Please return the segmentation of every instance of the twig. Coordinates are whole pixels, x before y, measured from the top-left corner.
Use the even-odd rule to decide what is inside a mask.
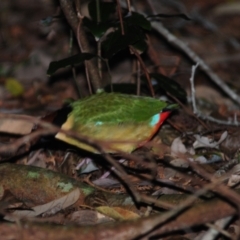
[[[113,87],[112,80],[111,69],[110,68],[108,59],[101,59],[105,62],[107,69],[107,74],[108,72],[110,87],[112,93],[113,91]]]
[[[121,11],[121,7],[119,1],[120,0],[117,0],[117,10],[120,23],[121,29],[121,34],[124,35],[125,34],[124,29],[123,21]]]
[[[100,39],[95,37],[95,39],[97,43],[97,54],[99,57],[97,59],[97,63],[99,75],[102,80],[102,63],[101,54],[102,56],[101,49],[101,43]],[[98,25],[101,21],[101,17],[100,4],[100,0],[96,0],[96,5],[97,19],[97,23]]]
[[[215,224],[207,223],[206,226],[208,226],[210,229],[202,236],[201,240],[207,240],[216,239],[216,238],[219,234],[220,233],[224,236],[229,238],[230,240],[232,237],[232,235],[225,230],[222,229],[225,228],[233,218],[233,216],[229,216],[231,217],[225,217],[227,218],[220,219],[215,222]]]
[[[188,208],[193,205],[193,204],[199,197],[204,195],[205,194],[210,190],[213,190],[216,186],[220,184],[219,182],[213,182],[206,185],[201,189],[195,192],[196,193],[192,195],[182,202],[177,206],[171,210],[165,213],[158,219],[157,219],[153,226],[152,224],[152,229],[156,229],[156,231],[148,235],[148,237],[153,236],[157,233],[158,233],[158,230],[161,232],[161,228],[157,228],[155,227],[168,221],[171,219],[175,218],[181,213]],[[157,221],[158,220],[158,223]]]
[[[81,90],[77,81],[75,66],[73,64],[71,67],[73,75],[73,85],[75,85],[77,94],[78,94],[78,98],[81,98],[82,97]],[[73,48],[73,32],[74,31],[70,30],[69,46],[69,51],[68,51],[70,56],[71,56]]]
[[[101,19],[100,3],[100,0],[96,0],[96,5],[97,19],[97,23],[100,23]]]
[[[74,5],[74,1],[70,0],[59,0],[62,10],[69,24],[72,28],[74,32],[77,39],[81,41],[81,46],[82,52],[92,53],[93,51],[88,41],[88,38],[85,31],[83,27],[78,28],[79,22],[80,21],[81,23],[81,18],[80,9],[77,9],[78,13],[78,16],[77,14]],[[94,58],[90,60],[86,61],[87,69],[87,71],[90,77],[93,88],[95,92],[99,89],[101,88],[101,79],[99,75],[97,67]],[[80,39],[78,37],[78,31],[79,29],[79,33]]]
[[[197,62],[197,64],[192,66],[191,77],[190,76],[191,92],[191,97],[192,101],[193,113],[197,115],[198,112],[197,109],[195,98],[195,94],[194,79],[196,70],[199,64]]]
[[[203,177],[207,180],[211,181],[212,184],[216,184],[214,188],[212,189],[211,190],[224,198],[228,199],[228,201],[232,203],[237,209],[238,216],[240,216],[240,205],[239,194],[237,193],[233,190],[221,183],[225,181],[225,176],[223,176],[219,178],[214,177],[214,176],[206,171],[199,165],[193,162],[189,161],[189,165],[192,167],[195,172]]]
[[[240,125],[236,118],[234,118],[234,121],[230,121],[232,120],[230,119],[227,121],[216,119],[210,116],[203,115],[197,108],[195,96],[194,78],[196,70],[199,64],[197,63],[196,65],[192,66],[192,70],[190,79],[191,89],[191,98],[193,110],[194,114],[198,117],[202,119],[206,120],[220,124],[234,126],[238,126]]]
[[[92,94],[92,88],[90,80],[88,65],[87,61],[84,61],[85,72],[88,86],[88,89],[91,96]],[[81,44],[80,37],[81,21],[80,19],[77,29],[77,39],[79,47],[81,50],[82,53],[84,51],[82,46]]]
[[[81,89],[77,81],[77,79],[76,70],[74,66],[71,66],[73,77],[73,82],[77,90],[78,97],[80,98],[84,95],[81,93]]]
[[[151,83],[151,81],[149,73],[141,57],[138,52],[133,48],[135,47],[129,46],[130,49],[134,54],[137,58],[142,68],[147,79],[150,90],[152,97],[156,96],[155,95],[153,87]]]
[[[217,86],[221,89],[234,101],[239,104],[240,104],[240,97],[230,88],[228,86],[217,74],[215,74],[211,68],[193,51],[182,41],[176,37],[165,28],[161,22],[152,22],[152,28],[156,30],[159,33],[169,42],[174,46],[180,49],[191,59],[195,62],[199,64],[199,66],[209,77]]]
[[[126,0],[127,4],[128,12],[131,13],[131,5],[130,0]]]
[[[139,97],[141,90],[141,72],[140,63],[137,59],[136,63],[137,67],[136,65],[137,69],[137,77],[136,75],[137,79],[136,78],[137,81],[137,94]]]
[[[197,116],[189,109],[177,98],[168,92],[167,94],[177,103],[178,103],[181,108],[188,114],[195,118],[204,128],[209,130],[209,127]],[[170,123],[171,123],[171,120],[168,119],[167,121]],[[173,124],[172,124],[173,126],[175,125]]]

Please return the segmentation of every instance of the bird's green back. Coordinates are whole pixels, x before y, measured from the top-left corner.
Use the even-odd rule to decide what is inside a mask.
[[[91,123],[100,124],[106,123],[111,124],[126,123],[128,122],[130,123],[137,122],[135,123],[144,122],[148,120],[163,109],[168,105],[166,102],[155,99],[154,98],[129,95],[114,93],[99,93],[90,97],[70,103],[73,110],[71,114],[73,115],[74,119],[74,125]]]

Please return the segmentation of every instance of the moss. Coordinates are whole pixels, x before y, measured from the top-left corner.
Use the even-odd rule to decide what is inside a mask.
[[[31,171],[27,173],[27,177],[32,178],[39,178],[40,174],[37,172],[33,172]]]
[[[57,182],[57,187],[61,188],[62,190],[62,192],[69,192],[75,187],[70,183],[59,182],[58,184]]]

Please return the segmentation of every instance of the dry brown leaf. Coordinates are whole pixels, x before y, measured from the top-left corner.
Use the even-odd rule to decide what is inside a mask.
[[[0,119],[0,132],[3,132],[13,134],[18,134],[23,135],[28,134],[32,131],[34,124],[30,122],[25,120],[15,119],[11,119],[7,118],[9,119]]]
[[[11,221],[15,221],[17,219],[22,218],[26,218],[35,217],[42,214],[45,215],[52,215],[59,211],[64,209],[72,205],[79,199],[80,195],[80,191],[77,187],[76,189],[62,197],[45,204],[33,207],[31,210],[19,210],[15,211],[9,215],[5,216],[5,220]]]

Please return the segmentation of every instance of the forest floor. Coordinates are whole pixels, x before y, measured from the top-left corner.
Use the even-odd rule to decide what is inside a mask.
[[[79,99],[79,93],[76,84],[81,91],[81,97],[86,97],[90,95],[83,64],[75,68],[76,77],[74,82],[74,71],[70,67],[61,69],[51,76],[47,75],[49,64],[79,52],[76,40],[71,46],[71,32],[57,1],[29,0],[14,1],[0,1],[0,163],[0,239],[174,239],[212,239],[220,233],[219,239],[224,236],[230,239],[237,239],[240,234],[238,215],[240,203],[238,195],[239,182],[240,112],[240,83],[239,78],[240,42],[240,2],[223,0],[173,1],[132,1],[137,12],[151,15],[151,2],[156,13],[177,14],[182,13],[191,18],[189,22],[181,17],[161,18],[162,27],[170,32],[162,33],[155,22],[147,37],[148,50],[142,56],[149,72],[156,72],[174,80],[186,91],[187,97],[183,100],[168,94],[163,96],[156,92],[156,96],[179,104],[179,109],[173,112],[151,141],[131,154],[124,153],[100,155],[89,153],[52,139],[39,143],[39,139],[27,137],[37,125],[41,127],[35,137],[57,132],[55,128],[45,125],[40,119],[62,108],[67,99]],[[132,56],[124,51],[112,58],[109,63],[112,83],[127,92],[136,93],[135,77],[138,67]],[[82,13],[86,15],[87,1],[83,1]],[[143,87],[141,95],[150,95],[148,89]],[[198,64],[196,71],[192,68]],[[189,80],[194,78],[194,84]],[[129,195],[135,201],[129,200]]]

